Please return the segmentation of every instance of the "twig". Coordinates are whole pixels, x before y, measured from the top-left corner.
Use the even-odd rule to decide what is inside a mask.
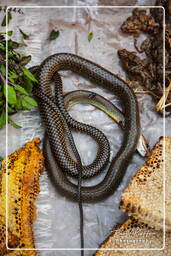
[[[165,108],[169,106],[171,106],[171,103],[169,103],[165,105]]]
[[[151,91],[147,90],[143,91],[139,90],[141,91],[135,90],[134,91],[135,93],[146,94],[150,94],[157,98],[161,98],[160,97]]]
[[[156,110],[159,111],[160,111],[165,108],[168,104],[166,106],[165,104],[168,97],[169,93],[171,89],[171,79],[169,79],[170,84],[169,85],[167,88],[166,87],[163,93],[163,95],[159,101],[156,106]],[[170,102],[169,104],[171,104]]]

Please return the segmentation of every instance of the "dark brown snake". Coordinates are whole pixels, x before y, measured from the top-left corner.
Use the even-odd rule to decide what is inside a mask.
[[[35,95],[37,96],[41,115],[45,125],[47,134],[44,144],[44,151],[46,159],[46,166],[50,173],[57,188],[69,198],[76,201],[89,202],[93,202],[105,199],[115,191],[121,182],[126,170],[128,164],[131,157],[135,151],[139,135],[139,115],[136,97],[132,89],[121,78],[100,66],[90,61],[76,55],[67,53],[59,53],[51,56],[44,60],[42,64],[37,69],[39,72],[39,84],[34,90]],[[105,135],[97,129],[91,126],[78,122],[71,118],[64,106],[61,77],[57,72],[63,70],[70,70],[95,83],[109,90],[118,97],[123,107],[125,118],[125,126],[123,143],[115,157],[113,157],[110,166],[104,179],[99,184],[92,186],[81,186],[81,178],[87,178],[96,175],[105,168],[108,162],[110,149],[108,141]],[[87,134],[93,137],[99,146],[98,152],[95,161],[91,164],[87,166],[82,166],[80,157],[74,143],[70,129],[78,130]],[[79,186],[72,183],[67,177],[65,172],[71,175],[79,178]],[[51,85],[51,81],[55,81],[55,96],[52,95]],[[81,192],[78,193],[78,187],[81,187]],[[35,72],[34,67],[31,71]]]

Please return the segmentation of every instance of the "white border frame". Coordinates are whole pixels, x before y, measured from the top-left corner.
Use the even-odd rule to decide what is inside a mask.
[[[165,181],[166,177],[165,172],[165,151],[164,152],[164,157],[163,180],[163,207],[164,211],[163,218],[163,247],[161,248],[82,248],[28,248],[12,248],[8,247],[8,199],[7,201],[8,195],[8,175],[6,175],[6,246],[8,250],[25,251],[29,250],[38,251],[60,251],[64,250],[69,251],[82,251],[80,250],[88,251],[86,250],[93,251],[98,251],[96,250],[103,251],[160,251],[164,250],[166,245],[165,242],[165,235],[166,231],[165,224],[165,214],[166,216],[165,207],[165,202],[166,198],[165,191],[166,193]],[[6,97],[8,97],[8,42],[8,37],[7,33],[8,29],[8,9],[13,8],[24,8],[28,9],[33,8],[44,8],[42,9],[49,8],[59,8],[57,9],[63,8],[68,9],[75,8],[77,9],[82,8],[80,9],[87,8],[93,8],[117,9],[124,8],[128,9],[140,8],[144,9],[155,8],[162,8],[163,10],[163,45],[163,88],[165,91],[165,8],[162,6],[92,6],[86,5],[88,6],[8,6],[6,10],[6,65]],[[6,158],[8,155],[8,122],[7,120],[8,116],[8,112],[7,110],[8,104],[6,100]],[[163,115],[163,134],[164,138],[165,138],[165,109],[164,108]],[[164,140],[164,146],[163,150],[165,150],[165,143],[165,139]],[[7,163],[6,161],[6,170],[8,170]]]

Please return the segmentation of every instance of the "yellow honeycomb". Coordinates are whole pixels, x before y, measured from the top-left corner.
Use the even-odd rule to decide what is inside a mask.
[[[6,160],[5,158],[2,163],[2,168],[0,174],[0,242],[0,255],[19,256],[33,256],[37,255],[36,251],[32,250],[20,250],[22,251],[15,250],[11,251],[6,249],[5,243],[6,231],[6,199],[7,201],[7,210],[8,232],[8,248],[35,248],[32,226],[36,216],[35,215],[36,210],[35,205],[35,200],[40,190],[39,185],[39,178],[43,168],[44,163],[44,159],[42,154],[39,149],[40,139],[37,138],[32,141],[27,143],[26,146],[19,149],[15,152],[8,156]],[[6,179],[8,186],[8,191],[6,191]]]

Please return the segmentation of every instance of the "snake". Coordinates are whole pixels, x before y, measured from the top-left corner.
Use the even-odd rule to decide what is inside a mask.
[[[125,118],[121,110],[113,104],[113,103],[97,93],[91,91],[83,90],[74,90],[76,91],[71,91],[65,94],[64,97],[64,103],[67,110],[68,112],[74,105],[79,104],[89,104],[102,111],[118,124],[121,129],[125,129]],[[137,148],[136,149],[138,154],[142,157],[148,156],[149,154],[150,147],[144,135],[141,133],[137,144]]]
[[[90,203],[102,200],[113,194],[121,182],[123,178],[130,160],[136,149],[140,134],[140,125],[137,99],[133,91],[126,82],[116,75],[107,70],[101,66],[91,61],[79,56],[69,53],[58,53],[48,57],[38,66],[31,68],[30,71],[38,75],[39,84],[33,88],[33,92],[38,99],[39,108],[46,130],[46,134],[44,142],[45,165],[51,176],[53,182],[58,190],[72,200],[78,202],[80,213],[80,228],[81,256],[84,256],[84,224],[82,203],[86,202]],[[74,120],[69,114],[64,104],[62,80],[59,71],[70,70],[89,80],[94,83],[107,89],[119,98],[124,112],[124,134],[123,143],[117,153],[113,158],[104,179],[98,184],[91,186],[82,186],[82,178],[90,178],[104,170],[108,163],[110,154],[110,146],[107,138],[101,131],[94,127]],[[85,133],[91,136],[96,141],[99,146],[95,160],[88,166],[83,165],[72,135],[71,129]],[[77,184],[72,183],[67,174],[79,179]],[[51,81],[55,81],[55,95],[52,94]]]
[[[79,177],[81,172],[81,178],[89,178],[95,176],[106,167],[109,160],[110,147],[106,136],[96,128],[86,124],[74,120],[69,114],[65,107],[63,99],[63,90],[59,71],[69,70],[106,89],[118,97],[123,108],[125,119],[125,125],[123,142],[119,150],[112,160],[104,179],[98,184],[91,186],[81,186],[81,201],[89,203],[99,201],[104,199],[113,194],[121,182],[126,171],[129,162],[136,149],[137,144],[140,134],[140,125],[137,99],[133,91],[125,81],[115,74],[114,74],[103,67],[89,60],[71,53],[57,53],[46,58],[41,64],[38,69],[39,73],[39,84],[34,91],[38,98],[40,113],[44,122],[47,134],[44,141],[44,152],[46,160],[46,166],[50,173],[57,188],[69,198],[74,201],[78,201],[78,186],[70,181],[67,176],[67,173],[75,177]],[[88,134],[98,143],[99,147],[96,157],[92,164],[85,166],[81,165],[81,160],[74,144],[70,129],[77,130]],[[51,81],[55,81],[55,96],[52,94]]]

